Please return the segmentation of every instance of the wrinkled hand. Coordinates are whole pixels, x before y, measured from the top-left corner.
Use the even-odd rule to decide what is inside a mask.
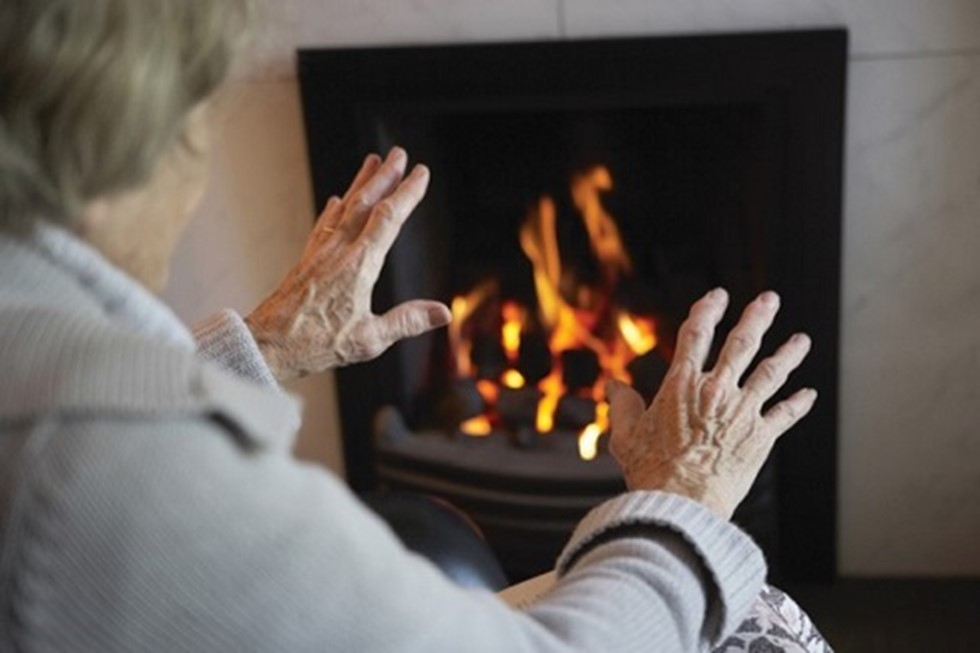
[[[759,350],[763,336],[772,323],[779,307],[779,297],[770,291],[750,303],[725,342],[714,369],[703,371],[715,331],[728,305],[728,295],[718,288],[695,303],[681,328],[672,365],[650,407],[646,408],[640,395],[623,383],[613,382],[606,388],[610,399],[611,451],[621,466],[630,489],[660,490],[679,494],[702,503],[727,520],[748,492],[777,438],[808,413],[816,400],[817,392],[804,388],[762,413],[763,406],[785,383],[789,374],[800,365],[810,349],[810,339],[804,334],[794,335],[771,356],[760,362],[740,386],[739,382]]]
[[[281,381],[376,357],[395,342],[448,324],[451,319],[449,309],[439,302],[418,300],[402,303],[381,316],[374,315],[370,307],[372,292],[387,254],[404,223],[425,194],[430,176],[427,167],[418,164],[406,178],[407,154],[395,147],[383,162],[377,155],[369,154],[344,197],[331,197],[317,222],[297,266],[291,270],[280,286],[245,319],[275,377]]]

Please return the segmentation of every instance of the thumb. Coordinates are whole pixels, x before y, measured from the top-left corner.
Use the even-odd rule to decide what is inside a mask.
[[[447,325],[451,320],[451,314],[449,308],[440,302],[424,300],[412,300],[398,305],[388,311],[377,319],[375,326],[376,332],[388,346],[400,340],[420,335],[434,329]]]
[[[620,381],[612,379],[606,383],[606,394],[610,405],[609,414],[611,436],[613,440],[626,437],[634,428],[637,421],[642,415],[645,410],[645,404],[641,395],[630,386]]]

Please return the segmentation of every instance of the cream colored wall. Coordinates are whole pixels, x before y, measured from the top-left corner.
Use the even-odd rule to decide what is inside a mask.
[[[852,35],[847,128],[841,383],[840,571],[846,575],[980,575],[980,387],[980,115],[980,3],[972,0],[501,0],[337,0],[282,0],[270,3],[263,31],[249,57],[247,69],[229,89],[234,98],[215,165],[215,182],[199,220],[181,247],[168,298],[185,319],[196,319],[219,305],[246,310],[273,286],[299,252],[313,218],[292,52],[295,46],[534,39],[847,25]],[[341,460],[332,376],[307,380],[297,388],[308,400],[300,453],[338,469]]]
[[[245,314],[270,292],[298,258],[314,217],[296,80],[284,79],[238,79],[227,87],[218,98],[219,129],[216,138],[211,184],[200,211],[178,249],[165,298],[186,322],[195,322],[220,307],[231,307]],[[296,451],[303,458],[318,461],[341,473],[343,466],[332,373],[291,383],[288,388],[304,398],[304,420]]]

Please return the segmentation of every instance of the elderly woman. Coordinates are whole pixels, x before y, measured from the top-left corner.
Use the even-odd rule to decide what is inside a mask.
[[[0,370],[0,649],[26,651],[459,651],[694,651],[722,645],[758,599],[765,571],[761,553],[729,520],[779,436],[809,411],[817,394],[805,389],[763,412],[763,407],[808,353],[809,340],[796,335],[743,379],[778,308],[778,297],[768,292],[748,306],[711,371],[703,370],[715,327],[726,309],[726,292],[715,289],[695,304],[679,335],[676,357],[663,388],[649,407],[628,386],[611,386],[612,446],[631,491],[598,507],[582,521],[557,563],[558,583],[526,611],[514,611],[490,593],[461,589],[410,552],[327,471],[294,461],[288,454],[300,415],[277,381],[371,358],[398,340],[448,323],[447,307],[433,301],[408,302],[379,317],[370,312],[371,289],[398,230],[425,193],[429,172],[396,148],[384,159],[369,155],[346,193],[329,201],[295,270],[251,316],[222,311],[191,333],[150,293],[165,284],[169,258],[205,184],[210,96],[222,80],[250,18],[245,0],[35,0],[0,3]]]

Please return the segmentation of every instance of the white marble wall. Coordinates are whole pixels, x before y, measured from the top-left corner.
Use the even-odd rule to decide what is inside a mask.
[[[313,216],[292,53],[295,46],[567,38],[847,25],[851,31],[842,327],[840,571],[846,575],[980,575],[980,407],[980,2],[973,0],[499,0],[490,3],[474,0],[281,0],[269,3],[263,26],[242,73],[230,87],[229,117],[215,164],[215,181],[200,218],[181,247],[168,299],[188,321],[221,304],[247,310],[278,281],[300,249]],[[341,457],[331,376],[307,380],[295,389],[307,398],[307,417],[299,452],[339,469]]]

